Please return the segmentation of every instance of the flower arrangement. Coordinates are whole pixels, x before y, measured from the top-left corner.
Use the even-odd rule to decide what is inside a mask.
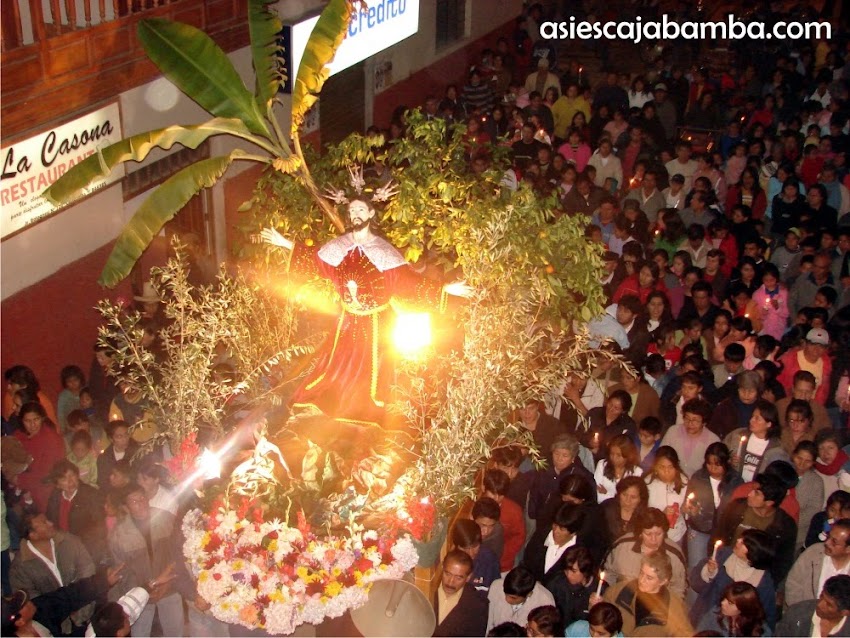
[[[189,512],[183,520],[184,554],[197,581],[199,594],[209,602],[214,616],[224,622],[262,629],[271,634],[291,634],[298,625],[305,623],[319,624],[326,618],[339,617],[349,610],[365,604],[372,583],[379,579],[401,577],[418,563],[417,551],[409,537],[381,536],[376,531],[364,531],[352,528],[348,537],[320,537],[312,531],[303,515],[299,513],[297,527],[291,527],[279,519],[265,520],[260,509],[249,513],[219,507],[206,514],[197,509]]]

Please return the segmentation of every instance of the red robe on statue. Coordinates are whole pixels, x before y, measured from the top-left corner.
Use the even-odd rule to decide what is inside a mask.
[[[332,282],[341,300],[342,309],[334,335],[326,341],[316,357],[315,364],[293,398],[292,411],[316,409],[335,420],[383,425],[385,404],[388,400],[394,372],[394,350],[391,343],[393,305],[399,303],[429,309],[438,306],[442,289],[441,283],[419,276],[395,248],[384,239],[373,235],[365,245],[357,245],[350,233],[329,242],[317,250],[298,244],[293,249],[290,265],[291,271],[301,275],[323,276]]]

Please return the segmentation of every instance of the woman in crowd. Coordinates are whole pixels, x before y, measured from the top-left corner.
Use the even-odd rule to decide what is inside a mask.
[[[669,300],[665,292],[658,291],[654,291],[649,294],[645,305],[646,311],[647,330],[651,333],[655,331],[660,325],[672,322],[673,318]]]
[[[789,456],[782,447],[780,439],[781,432],[776,405],[760,398],[756,403],[747,429],[741,428],[735,430],[727,435],[724,442],[730,450],[734,450],[731,463],[742,476],[745,482],[752,481],[756,474],[760,473],[772,462],[776,460],[789,461]]]
[[[685,535],[686,527],[684,516],[682,509],[687,493],[688,479],[681,469],[677,452],[671,447],[662,445],[657,452],[651,472],[646,477],[647,487],[649,494],[649,508],[656,508],[664,513],[668,520],[669,527],[668,536],[673,543],[681,543]]]
[[[687,517],[687,541],[688,569],[692,568],[707,557],[709,550],[710,537],[718,518],[718,514],[730,499],[733,491],[742,481],[740,474],[733,469],[729,451],[725,444],[717,442],[707,446],[704,465],[692,475],[688,485],[689,493],[683,509]]]
[[[22,406],[20,413],[23,430],[13,433],[32,460],[24,471],[17,476],[17,487],[31,495],[34,506],[41,512],[45,512],[51,490],[47,481],[54,464],[65,458],[65,448],[64,441],[53,423],[49,420],[45,409],[39,402],[30,402]]]
[[[798,476],[798,482],[795,488],[797,500],[800,506],[797,539],[797,549],[800,550],[804,547],[807,534],[812,522],[821,509],[821,505],[824,501],[824,483],[814,470],[815,459],[817,458],[817,446],[811,441],[803,440],[795,447],[791,456],[792,463]]]
[[[594,476],[597,485],[598,499],[601,502],[615,495],[617,484],[624,478],[631,476],[641,476],[643,472],[639,465],[638,452],[631,437],[623,433],[614,437],[608,444],[608,451],[606,457],[598,462]]]
[[[728,585],[722,593],[720,605],[710,613],[703,616],[697,627],[698,631],[705,632],[716,632],[718,636],[733,637],[758,637],[771,635],[771,630],[766,621],[765,611],[755,588],[749,582],[733,582]]]
[[[815,470],[821,478],[824,484],[825,493],[830,494],[839,489],[850,490],[850,458],[841,446],[842,442],[840,434],[833,430],[824,429],[817,433],[815,440],[818,450],[818,457],[815,464]]]
[[[623,631],[626,636],[647,635],[660,636],[693,636],[693,629],[687,615],[687,610],[682,599],[668,588],[672,577],[672,567],[669,555],[660,551],[642,557],[638,576],[635,580],[624,581],[611,586],[604,595],[604,602],[609,602],[617,606],[623,617]],[[602,602],[603,598],[594,593],[591,597],[591,604]],[[651,627],[651,635],[640,630]]]
[[[625,477],[616,484],[616,493],[613,497],[603,501],[599,507],[597,519],[599,523],[596,530],[605,540],[605,554],[617,539],[628,533],[636,533],[638,524],[648,506],[649,494],[644,480],[639,476]]]
[[[640,560],[645,555],[655,553],[664,553],[671,557],[672,565],[672,574],[670,588],[678,597],[684,597],[686,584],[686,573],[684,556],[679,545],[668,538],[669,520],[662,511],[650,507],[634,522],[638,531],[621,536],[613,545],[604,562],[605,580],[609,585],[637,578],[640,571]]]
[[[729,342],[728,338],[731,327],[732,317],[731,312],[725,309],[720,309],[715,316],[712,327],[705,330],[704,337],[708,346],[708,360],[711,365],[723,364],[723,358],[722,354],[725,347]]]
[[[777,618],[775,586],[769,570],[775,555],[775,546],[772,538],[768,533],[758,529],[745,529],[732,547],[719,546],[716,551],[701,561],[691,570],[688,581],[691,588],[698,594],[689,614],[692,622],[698,624],[701,618],[719,606],[726,588],[734,582],[746,582],[755,588],[764,609],[768,625],[774,628]]]
[[[591,450],[596,460],[601,459],[612,439],[619,434],[626,434],[633,437],[637,434],[635,424],[629,415],[632,405],[631,396],[623,390],[616,390],[609,394],[603,407],[590,409],[587,416],[590,423],[589,429],[586,434],[585,445]]]
[[[793,398],[786,408],[785,427],[782,431],[780,439],[783,449],[791,456],[799,444],[805,441],[813,442],[817,433],[813,427],[813,411],[808,402]]]

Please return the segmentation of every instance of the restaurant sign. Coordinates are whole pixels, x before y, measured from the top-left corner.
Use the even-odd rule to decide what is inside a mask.
[[[33,137],[0,149],[3,166],[0,178],[0,210],[2,214],[0,225],[3,239],[59,211],[74,202],[56,207],[41,196],[42,192],[71,168],[104,147],[121,140],[122,136],[119,107],[116,102],[63,125],[59,126]],[[124,174],[123,164],[106,176],[95,181],[79,195],[77,200],[121,179]]]

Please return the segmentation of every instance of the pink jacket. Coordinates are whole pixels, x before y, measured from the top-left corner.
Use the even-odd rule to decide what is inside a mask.
[[[585,143],[581,142],[575,150],[568,142],[561,145],[558,149],[558,153],[564,157],[569,162],[574,163],[577,172],[582,172],[586,166],[591,156],[592,152],[589,146]]]
[[[778,301],[778,308],[774,308],[773,304],[769,302],[771,298],[767,293],[764,284],[753,293],[753,300],[760,310],[762,319],[762,329],[760,334],[766,334],[780,340],[786,329],[789,315],[789,309],[788,305],[789,293],[786,287],[780,284],[778,294],[772,297]]]

